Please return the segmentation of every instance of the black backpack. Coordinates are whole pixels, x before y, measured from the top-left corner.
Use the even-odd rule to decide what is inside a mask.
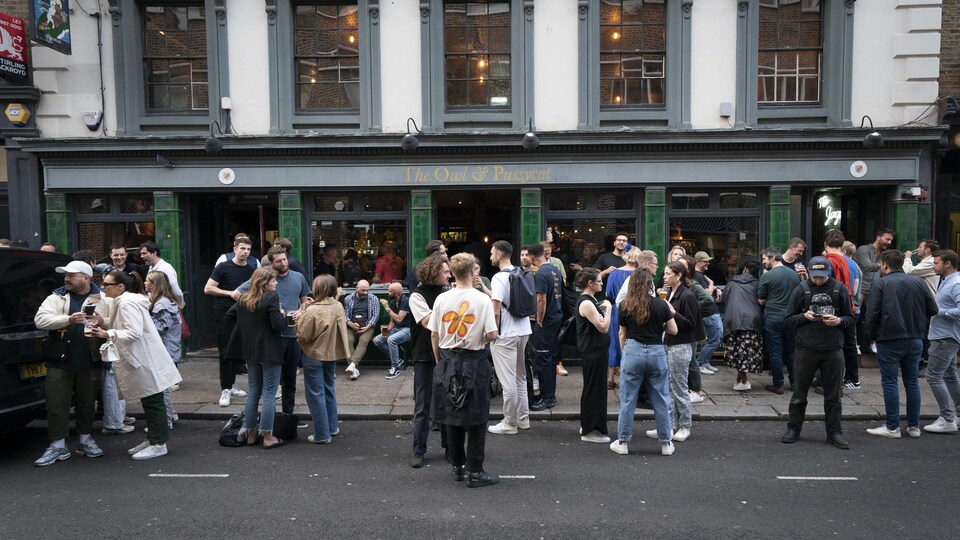
[[[508,270],[501,270],[509,273],[508,281],[509,287],[509,293],[504,306],[509,313],[514,317],[521,318],[535,315],[537,311],[536,292],[536,287],[533,272],[521,266],[515,266]]]
[[[801,302],[801,314],[809,310],[812,300],[812,293],[808,281],[804,280],[799,285],[803,294]],[[834,286],[831,292],[831,300],[834,308],[840,309],[839,299],[840,295],[841,287],[847,287],[840,280],[834,279]],[[837,314],[839,317],[839,312]]]

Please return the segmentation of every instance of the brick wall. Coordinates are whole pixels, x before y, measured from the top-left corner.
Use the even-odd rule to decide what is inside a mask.
[[[0,13],[5,13],[25,20],[25,21],[29,19],[29,2],[24,0],[0,0]]]
[[[942,0],[942,20],[940,66],[940,95],[960,96],[960,0]]]

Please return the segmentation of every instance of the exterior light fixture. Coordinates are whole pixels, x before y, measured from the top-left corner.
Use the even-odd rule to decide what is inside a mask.
[[[882,147],[884,143],[883,136],[877,131],[875,129],[873,125],[872,120],[869,116],[865,115],[862,118],[860,128],[864,128],[865,121],[869,121],[869,125],[871,132],[864,137],[863,143],[866,148],[873,149],[878,149]]]
[[[521,143],[522,147],[527,150],[534,150],[540,145],[540,141],[538,136],[534,132],[532,126],[532,117],[529,121],[529,125],[528,132],[524,136]]]
[[[407,134],[404,135],[401,142],[401,148],[406,151],[412,151],[418,148],[419,144],[419,140],[410,130],[411,121],[417,133],[422,133],[413,118],[408,118],[407,123]]]
[[[156,161],[158,165],[167,168],[174,168],[174,164],[170,160],[164,156],[160,154],[156,154]]]
[[[224,134],[219,124],[215,119],[210,122],[210,133],[208,138],[206,139],[204,147],[207,153],[214,154],[221,152],[224,147],[223,142],[214,135],[214,127],[215,125],[219,135],[223,136]]]

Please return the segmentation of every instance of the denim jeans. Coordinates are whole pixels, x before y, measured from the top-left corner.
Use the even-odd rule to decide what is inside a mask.
[[[723,330],[721,315],[719,313],[702,318],[706,334],[706,341],[700,350],[697,360],[697,365],[703,365],[709,363],[713,353],[722,344]]]
[[[245,405],[245,414],[243,426],[247,430],[256,427],[257,407],[262,395],[263,406],[260,413],[259,432],[272,433],[276,410],[275,399],[282,368],[282,364],[267,363],[248,361],[247,365],[248,387]]]
[[[922,339],[895,339],[889,340],[877,341],[877,361],[880,371],[886,415],[886,426],[891,430],[900,428],[900,404],[898,382],[898,371],[902,372],[907,402],[907,427],[919,426],[921,396],[919,388],[918,376],[920,357],[922,350]]]
[[[103,419],[102,417],[103,428],[110,429],[120,429],[124,427],[124,421],[126,414],[126,405],[125,400],[120,399],[117,387],[116,378],[112,368],[105,369],[101,379],[102,391]]]
[[[784,385],[783,369],[786,368],[792,385],[794,384],[794,368],[793,364],[794,352],[794,334],[784,325],[784,315],[764,315],[763,322],[764,329],[763,333],[764,341],[769,360],[773,386],[781,389]]]
[[[669,372],[665,347],[661,344],[646,345],[632,339],[627,339],[622,354],[620,384],[620,410],[618,420],[618,439],[623,442],[628,442],[632,439],[634,419],[638,394],[641,387],[645,387],[653,408],[657,427],[658,439],[662,442],[668,442],[672,439],[671,424],[668,404],[669,396]]]
[[[303,369],[305,396],[314,424],[314,436],[316,440],[325,440],[331,438],[332,434],[338,432],[338,415],[334,382],[336,365],[335,361],[318,361],[304,354],[304,365]]]
[[[401,361],[399,349],[400,345],[409,341],[411,336],[410,328],[406,327],[400,328],[395,327],[390,330],[389,336],[384,337],[379,333],[373,340],[373,344],[381,350],[388,353],[391,361],[391,367],[395,368],[399,368]]]
[[[948,422],[956,421],[956,408],[960,405],[960,380],[957,369],[957,353],[960,348],[960,343],[952,339],[938,339],[930,341],[928,357],[927,381],[938,403],[941,417]]]

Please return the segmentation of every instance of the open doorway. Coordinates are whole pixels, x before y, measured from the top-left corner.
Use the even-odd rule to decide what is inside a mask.
[[[438,191],[434,193],[439,238],[444,241],[450,254],[468,252],[476,256],[481,265],[483,275],[491,277],[494,271],[489,260],[490,246],[497,240],[506,240],[515,246],[515,258],[517,260],[519,236],[518,218],[519,212],[519,190],[477,190],[475,191]]]

